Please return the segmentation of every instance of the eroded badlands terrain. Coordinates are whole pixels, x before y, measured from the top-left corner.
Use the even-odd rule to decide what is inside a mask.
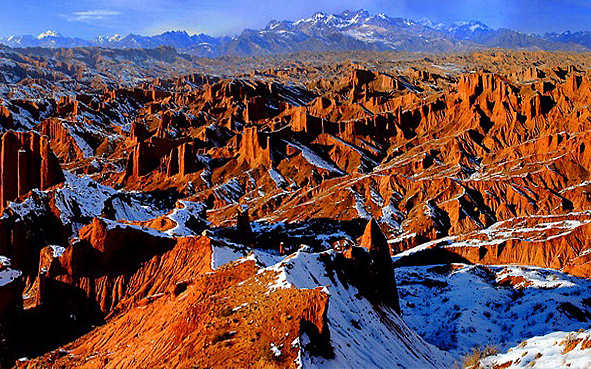
[[[0,358],[3,366],[73,368],[345,368],[446,368],[466,364],[475,347],[494,346],[496,353],[480,361],[484,367],[582,367],[591,357],[591,177],[591,90],[588,55],[494,50],[462,54],[407,54],[403,53],[295,54],[263,61],[256,58],[212,59],[186,58],[169,49],[122,51],[88,49],[44,50],[1,50],[0,255]]]

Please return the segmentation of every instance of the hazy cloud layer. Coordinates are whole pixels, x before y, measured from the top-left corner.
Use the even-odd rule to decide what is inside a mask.
[[[117,16],[121,14],[121,11],[107,10],[89,10],[87,11],[77,11],[72,13],[67,19],[70,21],[91,22],[94,21],[104,20],[108,18]]]

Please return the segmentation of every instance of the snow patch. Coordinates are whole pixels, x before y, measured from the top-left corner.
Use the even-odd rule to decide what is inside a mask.
[[[505,353],[500,354],[486,358],[481,361],[481,365],[486,368],[493,367],[501,367],[510,369],[517,368],[528,368],[532,367],[537,368],[551,369],[558,368],[576,368],[578,369],[589,368],[591,353],[590,348],[582,349],[583,342],[591,340],[591,331],[587,330],[582,332],[555,332],[542,336],[533,337],[510,349]],[[565,353],[566,343],[570,342],[574,343],[580,341],[569,351]],[[510,363],[507,367],[502,364]]]
[[[66,249],[63,247],[62,246],[50,245],[51,249],[52,247],[53,258],[58,258],[62,256]]]

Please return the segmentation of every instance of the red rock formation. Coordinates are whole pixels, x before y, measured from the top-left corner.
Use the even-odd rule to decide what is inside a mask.
[[[195,164],[195,155],[193,152],[193,147],[190,143],[186,143],[178,147],[178,171],[181,176],[185,176],[186,175],[194,172]]]
[[[17,183],[18,179],[18,153],[21,143],[18,139],[17,135],[11,132],[8,132],[2,136],[2,149],[0,166],[1,172],[1,188],[0,207],[3,209],[8,203],[8,202],[16,199],[18,195]]]
[[[0,126],[4,128],[5,129],[9,129],[13,128],[14,124],[14,120],[12,114],[12,113],[6,106],[2,105],[0,105]]]
[[[40,143],[41,162],[40,185],[40,190],[45,190],[63,181],[64,177],[58,160],[51,150],[49,142],[42,137]],[[33,142],[32,146],[38,147]],[[34,177],[36,177],[36,173],[34,171]]]
[[[263,119],[267,117],[265,102],[263,97],[258,96],[248,99],[246,102],[246,108],[244,114],[244,120],[248,123],[257,121]]]
[[[150,136],[150,133],[142,123],[136,122],[134,121],[131,126],[131,128],[130,137],[134,145],[145,140]]]
[[[377,255],[390,255],[390,248],[388,244],[387,240],[376,221],[372,218],[367,224],[363,234],[359,242],[359,246],[366,248],[370,253],[374,253]]]
[[[153,136],[148,139],[140,142],[134,146],[128,157],[124,180],[136,180],[148,174],[161,166],[161,162],[176,146],[175,142]]]
[[[166,252],[174,244],[174,240],[168,238],[164,235],[156,234],[152,234],[144,231],[140,228],[98,218],[94,218],[92,223],[80,230],[79,239],[87,242],[91,245],[93,249],[99,252],[96,266],[98,271],[112,268],[115,270],[125,271],[129,265],[131,268],[139,261],[147,259],[153,254]],[[89,270],[78,270],[84,274]],[[71,265],[72,261],[66,263]],[[134,255],[137,251],[138,255]]]
[[[277,289],[268,294],[267,283],[277,278],[276,272],[257,273],[257,269],[253,260],[234,264],[216,271],[184,281],[164,293],[149,296],[136,307],[113,319],[105,325],[65,347],[71,355],[58,357],[56,352],[22,364],[21,368],[31,368],[50,364],[64,366],[117,368],[158,367],[170,368],[203,366],[214,368],[240,367],[295,368],[299,347],[290,343],[305,332],[314,340],[320,340],[328,334],[326,316],[329,296],[319,289],[304,290],[290,289]],[[271,343],[281,348],[281,356],[274,356],[270,350]],[[160,342],[156,351],[153,342]]]
[[[252,167],[255,167],[259,165],[269,167],[272,165],[271,156],[271,150],[268,137],[264,138],[265,136],[258,132],[258,128],[255,126],[245,128],[240,140],[239,159]]]
[[[51,143],[51,147],[54,153],[62,160],[67,162],[83,158],[84,154],[74,139],[65,125],[65,121],[57,118],[51,118],[43,121],[38,127],[42,136],[45,136],[49,138]]]
[[[166,138],[166,132],[172,120],[172,113],[167,111],[162,113],[162,116],[156,132],[156,137],[162,138]]]
[[[347,279],[376,304],[398,306],[389,253],[396,252],[448,236],[453,237],[417,257],[421,263],[462,261],[487,264],[517,263],[557,268],[581,276],[589,277],[588,226],[583,224],[568,234],[555,233],[562,227],[555,224],[540,233],[516,231],[520,228],[541,228],[540,218],[550,224],[560,215],[566,221],[580,221],[580,214],[591,209],[589,134],[591,84],[583,68],[555,67],[545,63],[554,54],[543,54],[544,63],[532,64],[538,54],[518,53],[509,57],[529,61],[506,70],[507,54],[436,55],[416,62],[418,68],[395,76],[386,74],[408,65],[398,60],[371,72],[345,64],[271,69],[221,81],[202,80],[202,88],[187,82],[197,77],[159,80],[130,89],[111,90],[98,97],[99,104],[82,95],[77,109],[66,100],[58,109],[67,116],[80,110],[100,108],[107,112],[99,121],[107,126],[108,114],[117,114],[117,101],[127,101],[135,110],[125,118],[132,121],[131,135],[119,127],[108,127],[109,133],[95,177],[101,183],[139,191],[169,189],[209,205],[208,219],[218,231],[241,243],[255,247],[248,217],[285,225],[285,233],[302,229],[305,241],[319,250],[329,244],[350,245],[358,234],[359,219],[372,217],[358,246],[347,249],[336,266],[344,268]],[[61,267],[43,251],[40,258],[50,274],[39,278],[40,292],[49,285],[49,295],[58,282],[80,290],[114,319],[144,303],[147,307],[159,301],[153,294],[168,293],[164,285],[190,289],[181,281],[169,282],[168,273],[185,272],[171,267],[176,256],[190,264],[198,261],[186,253],[170,254],[133,227],[105,220],[94,220],[58,260]],[[2,176],[2,198],[24,196],[38,182],[41,187],[41,171],[31,171],[35,150],[8,137],[1,156],[14,179]],[[26,237],[34,223],[16,222],[15,215],[0,222],[0,253],[14,253],[15,265],[35,259],[34,252],[46,244]],[[69,170],[84,171],[89,165],[78,155],[66,155],[72,142],[65,127],[48,122],[40,126]],[[440,58],[464,68],[468,59],[489,73],[477,72],[463,75],[436,64]],[[176,225],[167,215],[132,223],[166,231]],[[307,90],[270,83],[260,81],[278,78],[301,81]],[[256,240],[278,245],[281,240],[263,227]],[[249,205],[249,214],[241,214],[233,231],[237,203]],[[486,238],[506,223],[505,238]],[[125,175],[116,171],[125,158],[128,162]],[[144,318],[164,322],[155,311]],[[39,113],[33,102],[19,104]],[[329,228],[330,235],[316,235],[317,226],[320,233]],[[24,269],[28,280],[32,275],[30,266]],[[159,307],[174,309],[172,301]],[[119,332],[104,331],[119,338]],[[140,363],[158,365],[146,359]]]
[[[13,201],[29,192],[33,188],[44,190],[63,181],[64,177],[58,161],[49,146],[49,142],[44,138],[32,133],[19,133],[7,132],[2,137],[2,146],[0,166],[0,182],[1,186],[0,209],[4,208],[9,201]]]
[[[70,116],[75,116],[79,114],[79,104],[78,100],[75,100],[63,95],[57,103],[56,109],[58,115],[63,117]]]
[[[211,260],[212,250],[209,239],[205,237],[181,238],[177,240],[162,240],[145,234],[129,233],[126,244],[114,245],[112,247],[125,248],[131,252],[144,254],[129,258],[129,253],[121,252],[114,258],[108,259],[104,257],[105,252],[99,253],[93,251],[86,243],[76,242],[66,248],[62,255],[55,255],[51,247],[44,248],[41,252],[38,281],[36,288],[37,300],[33,306],[37,306],[45,300],[51,299],[51,291],[47,292],[44,285],[49,281],[57,281],[81,289],[91,299],[96,302],[103,313],[113,316],[129,309],[148,296],[165,292],[172,289],[178,284],[196,277],[203,273],[211,271]],[[85,236],[92,238],[98,246],[106,242],[112,244],[123,240],[120,229],[114,235],[112,230],[106,230],[100,225],[92,227],[97,231]],[[134,248],[132,242],[139,242]],[[174,248],[170,250],[171,244],[175,244]],[[138,260],[144,262],[138,265]],[[149,243],[154,244],[151,248]]]
[[[591,227],[589,215],[582,215],[572,216],[526,217],[514,218],[496,225],[494,230],[470,233],[458,237],[449,245],[435,243],[433,247],[401,259],[398,263],[405,264],[421,264],[455,262],[465,262],[489,265],[515,264],[560,269],[572,274],[587,278],[591,276],[591,270],[588,265],[588,251],[591,247],[587,241]]]

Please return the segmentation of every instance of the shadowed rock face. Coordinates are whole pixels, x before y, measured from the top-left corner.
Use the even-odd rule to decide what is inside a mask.
[[[253,237],[253,233],[248,213],[248,209],[242,210],[244,209],[239,209],[237,215],[237,227],[236,225],[237,240],[242,244],[248,245],[252,245],[254,240]]]
[[[386,238],[374,218],[372,218],[367,224],[363,234],[359,242],[359,245],[369,250],[369,252],[374,254],[377,256],[390,256],[390,251],[389,246]]]
[[[372,218],[367,224],[364,232],[359,241],[359,247],[354,246],[344,252],[345,258],[352,261],[350,267],[356,271],[349,274],[356,275],[356,283],[360,285],[360,290],[368,295],[369,299],[378,303],[382,303],[393,308],[396,312],[400,313],[400,308],[397,289],[394,274],[394,268],[390,254],[390,249],[387,240],[376,221]],[[363,252],[363,247],[368,252]]]

